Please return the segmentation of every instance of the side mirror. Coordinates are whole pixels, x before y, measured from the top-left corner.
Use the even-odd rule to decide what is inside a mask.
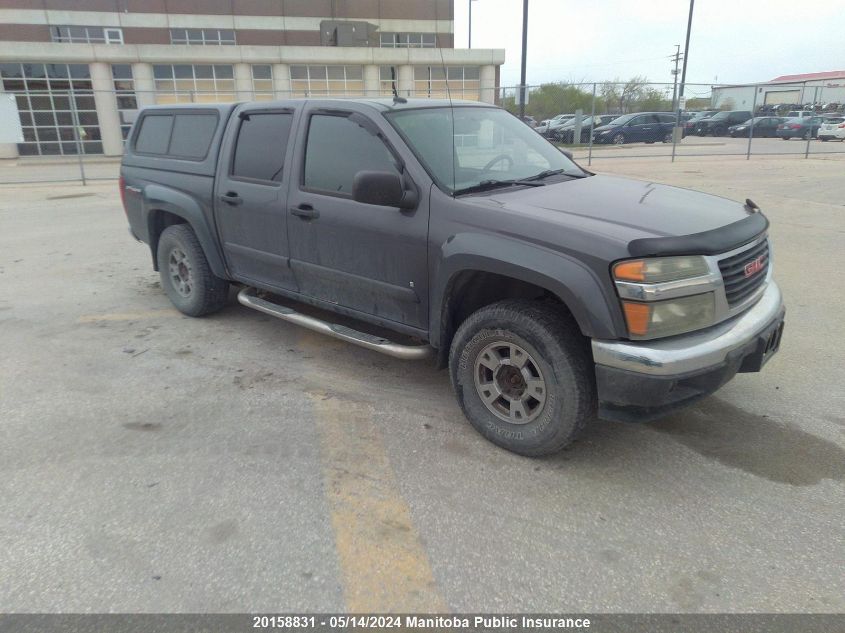
[[[574,156],[572,152],[570,150],[563,148],[558,148],[560,151],[562,153],[568,158],[571,160],[574,160]]]
[[[390,172],[360,171],[353,177],[352,196],[355,201],[368,204],[406,209],[414,208],[417,204],[417,196],[415,191],[404,191],[401,178],[398,174]]]

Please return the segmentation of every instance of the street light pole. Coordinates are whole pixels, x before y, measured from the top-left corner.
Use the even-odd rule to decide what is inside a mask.
[[[681,78],[680,89],[678,97],[679,99],[684,96],[684,92],[686,77],[688,57],[689,46],[694,4],[694,0],[690,0],[689,13],[684,52]]]
[[[469,15],[468,20],[468,48],[472,49],[471,48],[472,38],[472,3],[476,0],[468,0]]]
[[[526,79],[527,46],[528,12],[528,0],[523,0],[523,16],[521,74],[519,93],[519,112],[520,120],[524,120],[525,110],[525,103],[527,94]]]

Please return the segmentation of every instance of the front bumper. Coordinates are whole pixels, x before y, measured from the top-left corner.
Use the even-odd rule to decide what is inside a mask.
[[[779,347],[785,310],[779,287],[772,280],[756,304],[738,317],[701,331],[654,341],[639,342],[592,340],[592,350],[595,363],[600,418],[626,421],[653,419],[712,393],[738,373],[759,371]]]

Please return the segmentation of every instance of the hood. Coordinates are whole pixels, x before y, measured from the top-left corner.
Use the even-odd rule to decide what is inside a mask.
[[[594,132],[601,132],[613,129],[619,126],[619,124],[615,124],[609,123],[594,128]]]
[[[753,215],[742,203],[695,191],[661,184],[613,176],[596,175],[533,188],[496,191],[491,195],[466,198],[476,204],[493,206],[517,220],[517,224],[538,241],[563,240],[573,244],[583,236],[590,236],[590,242],[595,243],[595,237],[604,237],[605,241],[627,246],[633,240],[640,239],[684,236],[715,230]]]

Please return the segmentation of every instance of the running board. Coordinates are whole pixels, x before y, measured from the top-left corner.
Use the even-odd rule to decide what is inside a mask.
[[[387,339],[355,330],[349,327],[321,320],[298,312],[289,307],[268,301],[258,296],[255,288],[245,287],[238,294],[238,301],[243,305],[283,320],[332,337],[403,360],[412,360],[430,358],[433,354],[433,348],[428,345],[404,345],[393,342]]]

